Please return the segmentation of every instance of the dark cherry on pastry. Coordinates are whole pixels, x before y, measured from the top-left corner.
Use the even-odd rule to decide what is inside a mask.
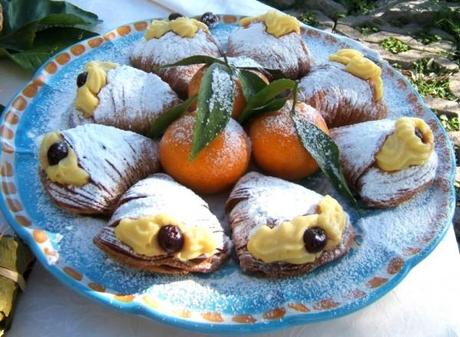
[[[268,277],[282,277],[303,274],[345,255],[351,247],[354,237],[354,230],[346,213],[335,199],[329,196],[323,196],[299,185],[276,178],[262,175],[255,172],[250,172],[241,178],[232,191],[226,203],[226,210],[228,214],[232,231],[232,238],[241,269],[245,272],[257,274]]]
[[[170,20],[171,21],[176,19],[180,17],[183,17],[183,15],[178,13],[172,13],[168,16],[168,20]]]
[[[219,21],[219,17],[211,12],[206,12],[201,16],[200,21],[207,25],[208,27],[212,27],[218,23]]]
[[[168,253],[176,253],[183,249],[184,243],[184,238],[182,232],[178,226],[172,225],[166,225],[161,227],[158,233],[158,242],[161,248]]]
[[[60,141],[51,145],[47,153],[47,158],[50,166],[51,165],[56,165],[63,159],[67,157],[68,153],[68,148],[65,142]]]
[[[241,27],[230,34],[228,42],[228,56],[246,56],[252,58],[266,68],[280,70],[283,74],[292,79],[298,79],[307,74],[311,67],[312,61],[309,51],[302,37],[300,30],[300,24],[295,17],[273,11],[270,11],[263,15],[255,17],[245,18],[240,21]]]
[[[82,87],[86,82],[88,74],[89,73],[85,71],[85,72],[80,73],[77,77],[77,87]]]
[[[387,119],[367,122],[331,129],[330,133],[340,151],[340,162],[349,186],[357,192],[366,206],[379,208],[394,207],[411,198],[416,194],[426,189],[434,180],[438,163],[438,159],[434,145],[434,136],[428,124],[418,118],[403,117],[395,121]]]
[[[188,84],[194,75],[202,66],[201,64],[196,65],[162,68],[161,67],[166,65],[175,63],[185,58],[196,55],[204,55],[216,57],[220,56],[219,48],[216,42],[210,33],[207,25],[197,20],[185,17],[180,17],[173,20],[154,20],[146,31],[144,37],[134,48],[130,56],[131,63],[136,67],[148,72],[155,72],[165,81],[183,98],[187,97]]]
[[[72,127],[87,123],[94,123],[107,125],[144,134],[149,133],[151,123],[160,115],[171,107],[180,103],[178,96],[169,86],[156,75],[125,65],[120,65],[109,62],[93,61],[86,64],[86,71],[81,73],[77,77],[77,89],[74,107],[71,108],[70,119]]]
[[[51,132],[45,135],[40,146],[40,172],[43,184],[45,188],[55,203],[62,208],[75,213],[88,214],[110,214],[116,206],[118,199],[132,184],[159,169],[158,145],[155,141],[132,132],[120,130],[112,127],[94,124],[88,124],[79,127],[62,131]]]
[[[305,246],[306,250],[311,253],[317,253],[323,250],[325,247],[327,243],[327,237],[325,231],[319,227],[314,227],[306,229],[303,235],[303,239]]]
[[[108,223],[94,239],[95,244],[109,256],[120,263],[143,271],[170,274],[207,273],[214,271],[227,260],[231,251],[231,241],[226,235],[219,221],[211,212],[206,202],[189,189],[181,185],[165,174],[160,174],[153,175],[134,184],[121,198],[118,206]]]
[[[383,83],[381,77],[381,68],[357,51],[349,49],[342,49],[334,55],[329,56],[332,62],[316,66],[299,82],[299,99],[312,106],[320,112],[330,128],[353,124],[365,121],[383,119],[387,114],[387,109],[383,101]]]

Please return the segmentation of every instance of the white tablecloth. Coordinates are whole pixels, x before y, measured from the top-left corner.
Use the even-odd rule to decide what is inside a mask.
[[[408,276],[392,291],[377,302],[358,312],[336,320],[291,328],[263,336],[354,336],[391,336],[452,337],[460,335],[460,258],[452,227],[434,252],[412,270]],[[189,332],[162,325],[144,318],[115,311],[78,295],[58,282],[41,267],[37,264],[28,283],[28,288],[19,301],[14,322],[8,337],[75,337],[80,336],[143,337],[152,336],[189,337],[198,336]],[[116,0],[73,0],[72,2],[86,9],[97,13],[105,22],[98,27],[99,32],[104,32],[124,23],[156,16],[164,16],[173,10],[188,15],[194,15],[209,11],[217,13],[246,14],[257,14],[267,8],[254,0],[159,0],[161,6],[145,0],[132,0],[128,1]],[[0,103],[5,105],[21,86],[30,78],[31,74],[21,70],[4,60],[0,62]]]

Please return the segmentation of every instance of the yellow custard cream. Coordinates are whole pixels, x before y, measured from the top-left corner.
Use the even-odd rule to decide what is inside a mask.
[[[240,20],[240,24],[245,27],[249,25],[254,22],[264,22],[266,28],[266,32],[276,37],[280,37],[293,32],[300,33],[300,23],[295,17],[288,15],[275,11],[270,11],[262,15],[254,17],[247,17]]]
[[[117,64],[109,62],[105,62],[91,61],[86,66],[86,70],[87,74],[86,81],[77,91],[76,104],[76,108],[82,112],[85,118],[91,117],[99,102],[97,95],[106,84],[107,80],[107,72],[117,66]]]
[[[309,253],[305,248],[303,236],[306,229],[314,227],[319,227],[325,231],[327,238],[327,243],[325,249],[330,249],[339,245],[348,220],[347,216],[338,202],[330,196],[325,196],[317,207],[318,214],[314,214],[303,216],[297,216],[291,221],[284,222],[279,225],[272,228],[266,225],[257,229],[250,237],[247,247],[250,254],[266,263],[277,262],[285,262],[293,264],[302,264],[312,262],[322,253]]]
[[[337,62],[345,65],[345,70],[353,75],[370,82],[374,91],[374,100],[379,101],[383,96],[383,82],[381,77],[382,69],[372,61],[364,57],[363,54],[356,50],[352,49],[341,49],[335,54],[329,56],[329,61]]]
[[[199,30],[208,31],[208,27],[203,23],[195,19],[184,17],[180,17],[172,21],[164,20],[153,20],[151,24],[147,30],[144,35],[145,40],[158,39],[168,32],[171,31],[182,37],[194,37]]]
[[[40,161],[42,169],[44,169],[47,176],[51,181],[65,185],[82,186],[88,183],[90,177],[88,173],[78,166],[78,160],[76,154],[72,149],[68,148],[68,153],[66,157],[62,159],[55,165],[50,165],[47,158],[48,151],[52,145],[63,140],[57,132],[52,132],[45,135],[40,147]]]
[[[414,165],[422,165],[427,162],[434,148],[434,138],[431,129],[422,119],[416,118],[403,117],[396,121],[395,126],[395,130],[385,141],[382,147],[376,156],[376,165],[381,169],[389,172],[402,170]]]
[[[201,255],[210,256],[215,253],[217,246],[215,239],[211,232],[208,228],[200,226],[185,226],[166,214],[160,214],[153,216],[146,216],[135,219],[122,219],[115,229],[115,234],[118,239],[130,247],[138,254],[149,256],[156,256],[165,254],[158,242],[157,238],[160,227],[168,225],[174,225],[180,228],[184,236],[184,245],[181,251],[175,254],[178,259],[185,261],[199,257]]]

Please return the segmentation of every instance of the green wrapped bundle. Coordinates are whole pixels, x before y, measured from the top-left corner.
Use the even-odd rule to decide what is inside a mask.
[[[2,236],[0,235],[0,336],[2,336],[11,324],[15,304],[20,291],[24,290],[25,284],[24,278],[28,275],[31,269],[34,258],[27,246],[14,237],[10,236]]]

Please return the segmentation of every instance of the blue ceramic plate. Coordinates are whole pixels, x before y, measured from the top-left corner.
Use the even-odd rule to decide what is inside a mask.
[[[424,104],[421,98],[402,76],[393,69],[374,52],[351,40],[303,26],[302,33],[317,63],[325,62],[328,55],[341,48],[355,48],[382,65],[385,90],[385,101],[390,111],[390,118],[415,115],[426,120],[434,131],[440,164],[434,184],[430,189],[396,208],[383,211],[368,211],[358,214],[345,205],[358,232],[356,243],[347,256],[307,275],[280,280],[260,279],[242,274],[233,260],[212,274],[177,277],[147,274],[130,270],[112,261],[93,245],[92,238],[104,224],[105,220],[68,214],[55,207],[43,189],[38,176],[37,144],[40,135],[52,130],[68,128],[68,117],[65,112],[72,102],[76,88],[75,78],[83,69],[86,62],[96,59],[127,63],[130,49],[142,36],[148,22],[144,21],[122,26],[102,36],[93,38],[68,48],[47,62],[36,74],[33,79],[12,101],[2,116],[0,169],[2,190],[1,209],[8,221],[20,236],[30,245],[38,259],[53,275],[76,291],[106,305],[128,312],[143,315],[176,326],[196,331],[213,332],[261,332],[289,326],[331,319],[351,313],[372,303],[395,287],[411,269],[433,250],[444,235],[451,222],[454,206],[453,176],[455,167],[453,152],[447,136],[435,116]],[[223,45],[229,33],[236,28],[238,17],[225,15],[212,31]],[[226,223],[222,207],[227,195],[219,195],[208,199],[214,212]],[[310,180],[311,187],[338,197],[322,177],[318,176]]]

